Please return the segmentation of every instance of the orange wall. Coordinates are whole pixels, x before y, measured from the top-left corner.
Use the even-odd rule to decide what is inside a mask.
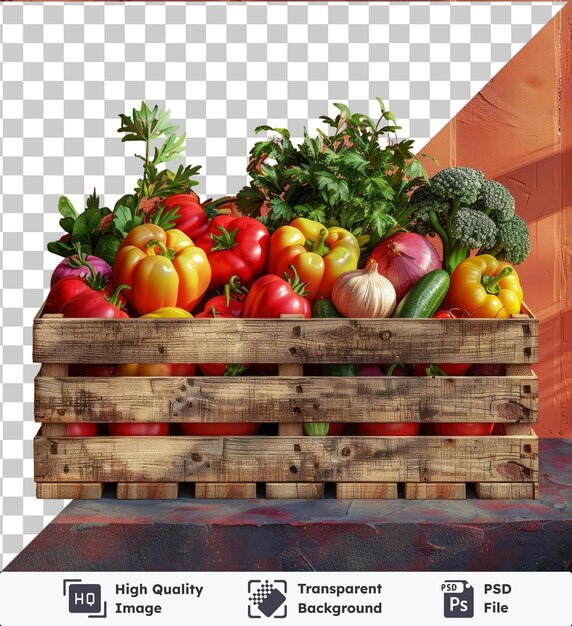
[[[532,39],[422,151],[437,157],[439,167],[462,165],[480,168],[488,178],[495,178],[507,186],[516,197],[518,213],[528,222],[532,241],[532,254],[518,269],[524,287],[526,303],[540,320],[540,364],[534,368],[540,378],[540,421],[536,429],[540,437],[572,437],[572,249],[572,2],[536,36]],[[430,171],[436,168],[427,162]]]

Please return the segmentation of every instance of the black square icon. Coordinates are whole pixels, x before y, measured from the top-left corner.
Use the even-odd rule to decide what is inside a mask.
[[[101,612],[101,586],[96,584],[73,584],[68,587],[69,603],[69,613],[84,613],[95,614]]]

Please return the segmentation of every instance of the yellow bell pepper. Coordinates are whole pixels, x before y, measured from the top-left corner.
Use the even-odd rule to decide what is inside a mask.
[[[288,225],[278,228],[273,234],[270,241],[268,273],[283,277],[286,272],[294,281],[297,274],[301,282],[306,283],[307,298],[311,302],[321,298],[329,298],[336,278],[343,273],[357,268],[360,252],[358,241],[352,233],[340,227],[327,228],[318,222],[304,218],[297,218]]]
[[[485,254],[470,257],[460,263],[452,273],[450,286],[447,296],[447,303],[449,308],[458,308],[468,312],[472,317],[481,318],[508,318],[513,314],[520,314],[523,294],[518,275],[513,266],[508,263],[499,261],[491,255]]]

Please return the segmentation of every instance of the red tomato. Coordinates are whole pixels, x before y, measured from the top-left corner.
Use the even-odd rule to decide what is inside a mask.
[[[204,211],[196,194],[192,192],[189,194],[177,194],[161,200],[161,204],[168,210],[176,208],[179,215],[175,220],[175,228],[183,232],[196,244],[196,240],[207,231],[209,223],[207,214]]]
[[[256,435],[260,428],[260,424],[256,423],[186,423],[180,425],[181,434],[189,436],[211,436],[215,437],[222,436],[243,436]]]
[[[415,436],[419,434],[420,428],[420,423],[408,422],[386,422],[382,423],[358,423],[357,426],[358,434],[366,436]]]
[[[306,318],[311,318],[311,306],[309,301],[299,293],[303,291],[303,284],[295,280],[293,284],[277,276],[271,275],[264,275],[253,284],[245,301],[243,312],[243,318],[280,318],[282,314],[299,314]]]
[[[450,436],[454,437],[459,436],[487,436],[491,434],[494,427],[494,423],[482,422],[483,423],[475,422],[476,423],[469,422],[461,423],[434,423],[434,428],[436,435],[443,436]]]
[[[169,434],[169,423],[115,423],[113,424],[109,424],[109,434],[112,436],[165,436]]]
[[[264,273],[266,266],[270,236],[265,226],[258,220],[248,217],[235,217],[227,215],[220,215],[215,217],[210,221],[207,231],[200,237],[196,239],[194,243],[205,251],[211,265],[212,273],[209,289],[217,289],[227,284],[233,275],[237,275],[243,285],[249,286],[260,276]]]
[[[385,376],[379,364],[359,364],[358,367],[360,376],[369,377],[378,377]]]
[[[211,298],[205,303],[203,312],[209,312],[213,307],[217,313],[227,313],[234,317],[238,318],[241,317],[244,303],[237,300],[232,297],[228,298],[228,307],[227,304],[227,297],[223,293],[222,295],[218,295]]]
[[[67,437],[90,437],[97,436],[98,432],[98,423],[68,423],[67,426]]]
[[[346,425],[345,423],[330,423],[329,425],[328,436],[338,436],[342,434],[345,429]]]

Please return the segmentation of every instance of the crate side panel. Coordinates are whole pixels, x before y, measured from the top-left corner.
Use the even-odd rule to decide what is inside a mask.
[[[35,420],[53,423],[80,422],[238,422],[242,421],[279,422],[339,421],[346,422],[418,421],[422,422],[479,421],[518,423],[536,422],[538,418],[538,382],[536,377],[303,377],[294,376],[264,377],[197,377],[55,378],[40,376],[35,381]]]
[[[281,319],[125,319],[113,320],[53,319],[39,318],[34,321],[33,356],[35,362],[49,363],[170,362],[174,363],[235,362],[239,354],[241,361],[253,363],[392,363],[396,362],[503,363],[535,363],[538,358],[538,321],[534,319],[426,319],[421,320],[407,319],[319,319],[303,320]]]
[[[133,437],[55,438],[36,437],[35,442],[35,478],[37,482],[302,482],[528,482],[538,480],[538,440],[533,437],[395,437],[259,437],[226,438],[168,437]]]

